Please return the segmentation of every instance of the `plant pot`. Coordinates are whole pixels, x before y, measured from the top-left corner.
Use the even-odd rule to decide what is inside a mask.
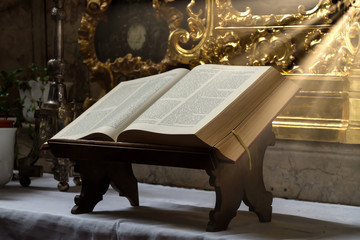
[[[14,149],[16,133],[16,128],[11,127],[9,128],[0,128],[0,188],[4,186],[6,184],[11,180],[13,175],[14,159]],[[12,121],[10,120],[1,120],[0,122],[5,121]],[[13,125],[13,120],[12,123]]]
[[[13,128],[14,124],[14,120],[0,120],[0,128]]]

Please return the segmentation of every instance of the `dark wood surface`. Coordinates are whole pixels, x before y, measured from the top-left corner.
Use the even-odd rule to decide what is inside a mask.
[[[219,159],[211,148],[188,148],[142,144],[120,143],[78,140],[74,141],[50,140],[49,144],[54,155],[59,158],[68,158],[76,164],[76,168],[82,179],[81,194],[75,197],[75,205],[70,212],[74,214],[88,213],[92,212],[97,203],[101,201],[110,184],[122,196],[126,197],[132,206],[139,206],[139,200],[137,182],[132,170],[132,163],[200,169],[206,170],[210,178],[210,184],[214,187],[216,194],[216,201],[215,208],[210,211],[207,231],[219,231],[227,229],[232,218],[236,216],[237,211],[242,201],[249,206],[249,210],[255,212],[261,222],[271,221],[272,207],[272,194],[265,189],[263,181],[263,158],[267,146],[274,143],[275,139],[270,124],[249,148],[253,167],[249,169],[248,155],[244,154],[236,163],[225,162]]]

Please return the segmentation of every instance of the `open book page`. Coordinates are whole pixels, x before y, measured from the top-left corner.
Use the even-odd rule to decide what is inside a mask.
[[[236,161],[244,154],[246,150],[238,138],[245,144],[245,147],[250,147],[251,145],[260,134],[274,119],[286,106],[299,90],[299,87],[290,80],[286,80],[280,84],[278,88],[273,92],[244,120],[241,125],[234,129],[234,133],[230,133],[223,139],[215,145],[215,147],[221,156],[225,157],[229,160]]]
[[[118,85],[91,107],[52,138],[55,139],[75,139],[86,138],[106,140],[116,140],[119,133],[135,119],[147,108],[190,70],[179,68],[164,73],[129,81],[123,82]]]
[[[150,107],[124,131],[140,129],[151,132],[167,134],[194,134],[216,116],[233,101],[257,79],[270,68],[262,65],[258,67],[214,65],[210,64],[197,66],[167,92]]]

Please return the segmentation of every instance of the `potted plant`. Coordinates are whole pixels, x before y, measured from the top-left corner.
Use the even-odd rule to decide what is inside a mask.
[[[0,186],[1,186],[10,181],[12,174],[14,163],[14,148],[16,127],[21,127],[25,123],[30,123],[25,125],[31,140],[34,136],[34,128],[33,124],[35,121],[34,115],[38,102],[42,102],[45,94],[46,96],[46,88],[48,85],[49,78],[46,68],[39,67],[32,63],[29,67],[15,69],[11,72],[1,71],[0,74],[0,126]],[[6,163],[1,163],[5,157],[1,156],[5,151],[1,151],[2,146],[7,149],[6,151],[8,153],[6,167],[2,167]],[[1,124],[7,124],[5,128],[1,128]],[[5,132],[12,135],[8,137]],[[9,142],[10,138],[13,142]]]
[[[14,150],[16,130],[17,127],[21,127],[24,122],[34,123],[34,113],[39,101],[44,101],[43,97],[46,93],[46,88],[49,78],[46,68],[39,67],[34,64],[32,64],[25,68],[19,68],[10,72],[0,71],[0,153],[0,187],[4,185],[11,180],[13,174],[14,160]],[[30,138],[33,138],[34,130],[33,124],[27,124]]]
[[[23,115],[25,121],[33,123],[35,121],[34,117],[34,113],[37,106],[38,106],[38,102],[43,102],[46,95],[46,90],[48,90],[48,86],[49,76],[47,73],[47,68],[39,67],[32,63],[29,67],[23,69],[19,80],[18,85],[22,107],[22,111]]]
[[[20,116],[19,113],[19,109],[21,109],[21,104],[19,98],[15,95],[14,97],[11,93],[16,93],[17,78],[23,69],[17,69],[9,73],[1,70],[0,81],[1,82],[0,89],[0,187],[4,186],[4,185],[10,181],[13,175],[14,159],[14,148],[15,144],[16,128],[14,127],[15,119]]]

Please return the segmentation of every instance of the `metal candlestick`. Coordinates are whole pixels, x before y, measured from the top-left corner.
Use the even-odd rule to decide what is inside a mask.
[[[54,0],[54,6],[51,11],[51,14],[55,23],[54,40],[54,58],[48,61],[48,73],[50,77],[50,84],[48,98],[44,103],[39,102],[36,110],[35,111],[35,137],[33,147],[30,154],[21,161],[19,169],[20,183],[24,186],[30,185],[30,181],[29,176],[42,176],[42,169],[40,166],[33,166],[40,156],[40,147],[50,138],[56,134],[60,130],[69,122],[72,120],[73,116],[70,104],[67,102],[66,87],[64,83],[65,64],[63,62],[63,20],[65,19],[64,0]],[[52,162],[54,166],[53,168],[54,178],[59,181],[58,188],[61,191],[67,191],[69,187],[69,176],[72,175],[73,164],[67,159],[62,159],[56,158],[47,150],[43,150],[41,154],[47,161]],[[77,177],[73,179],[76,184],[81,184],[81,179]],[[38,171],[34,173],[34,167]],[[29,169],[33,171],[29,173]],[[40,167],[41,169],[39,169],[35,167]]]

